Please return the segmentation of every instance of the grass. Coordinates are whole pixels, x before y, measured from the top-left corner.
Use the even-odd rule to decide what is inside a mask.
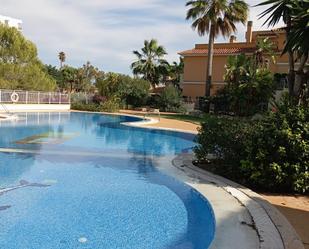
[[[188,122],[193,123],[198,125],[202,124],[200,123],[205,120],[206,116],[200,117],[190,115],[182,114],[161,114],[162,119],[163,118],[176,120]],[[152,117],[156,117],[159,115],[149,115]]]

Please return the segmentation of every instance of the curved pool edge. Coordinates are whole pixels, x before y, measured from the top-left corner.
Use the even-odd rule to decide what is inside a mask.
[[[281,249],[304,249],[304,245],[295,230],[286,218],[271,204],[255,192],[239,184],[225,178],[199,168],[193,165],[194,156],[189,153],[185,154],[182,154],[173,159],[172,165],[185,174],[195,178],[215,185],[237,200],[240,204],[244,206],[249,213],[253,222],[252,225],[247,224],[243,221],[239,221],[240,224],[250,226],[255,229],[259,240],[259,244],[257,248],[266,249],[270,248]],[[231,243],[226,247],[220,242],[227,239],[226,230],[223,234],[218,226],[216,229],[216,235],[211,247],[213,249],[231,249]],[[203,187],[201,182],[197,183],[189,184],[203,194],[207,193]],[[208,195],[207,198],[212,205],[215,212],[223,207],[212,202]],[[242,238],[235,238],[230,243],[240,239]],[[216,220],[220,217],[216,216]],[[235,230],[237,226],[235,223]]]
[[[152,126],[144,126],[146,125],[150,125],[159,123],[159,120],[155,118],[145,117],[137,116],[139,115],[130,114],[115,112],[117,113],[103,112],[95,112],[87,111],[71,110],[70,112],[97,114],[107,115],[122,116],[132,117],[140,119],[140,121],[128,122],[124,122],[120,124],[127,126],[148,129],[161,130],[175,132],[191,134],[196,135],[198,134],[198,131],[192,131],[175,128],[171,128]]]
[[[168,161],[178,171],[168,170],[168,174],[189,185],[208,200],[215,214],[216,226],[215,237],[210,248],[212,249],[253,248],[266,249],[270,248],[279,249],[305,249],[296,231],[283,215],[272,205],[258,194],[249,189],[227,179],[196,167],[192,163],[194,156],[190,154],[181,154],[174,158],[169,158]],[[78,112],[111,115],[134,117],[142,121],[128,122],[122,123],[123,125],[142,128],[184,133],[197,135],[197,132],[179,129],[174,129],[162,127],[144,126],[158,123],[158,119],[129,114],[117,113],[96,112],[78,111],[72,110],[72,112]],[[226,230],[228,226],[220,224],[221,223],[216,221],[231,215],[233,211],[233,215],[239,217],[229,217],[230,232]],[[233,205],[226,205],[227,202],[232,202],[232,198],[236,201]],[[209,193],[214,194],[214,198],[210,198]],[[233,236],[239,233],[239,237]],[[231,248],[231,243],[235,246]],[[180,172],[185,174],[181,176]],[[203,182],[206,181],[208,185]]]

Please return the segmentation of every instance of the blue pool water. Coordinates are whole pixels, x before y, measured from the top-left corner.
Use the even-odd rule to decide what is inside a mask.
[[[166,156],[176,155],[182,152],[190,151],[194,145],[193,136],[188,134],[129,127],[120,123],[138,121],[136,118],[121,116],[75,113],[31,113],[29,114],[19,114],[20,120],[13,123],[0,121],[0,248],[11,249],[59,249],[63,248],[92,249],[207,249],[213,238],[215,223],[212,211],[208,201],[197,192],[188,186],[163,173],[155,165]]]

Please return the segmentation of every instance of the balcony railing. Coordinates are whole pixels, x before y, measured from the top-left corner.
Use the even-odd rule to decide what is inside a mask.
[[[66,104],[70,104],[70,95],[57,92],[44,92],[32,91],[10,90],[1,90],[0,88],[0,103],[13,104]]]

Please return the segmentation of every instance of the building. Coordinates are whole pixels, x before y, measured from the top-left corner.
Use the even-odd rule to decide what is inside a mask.
[[[13,18],[6,16],[0,15],[0,23],[2,23],[11,27],[14,27],[21,31],[22,29],[22,20]]]
[[[247,27],[246,37],[244,42],[237,42],[235,36],[231,36],[229,43],[218,43],[214,45],[213,71],[212,80],[211,95],[213,95],[225,85],[223,77],[228,56],[243,54],[252,55],[256,50],[256,44],[259,39],[268,37],[274,43],[277,56],[275,65],[271,61],[269,67],[273,73],[288,73],[288,56],[286,55],[280,56],[285,44],[285,31],[281,29],[265,31],[253,31],[252,28],[253,23],[249,20]],[[205,96],[207,63],[208,51],[208,44],[196,44],[195,48],[178,53],[184,58],[184,72],[183,79],[181,83],[181,87],[183,90],[183,96],[190,101],[195,101],[200,97]]]

